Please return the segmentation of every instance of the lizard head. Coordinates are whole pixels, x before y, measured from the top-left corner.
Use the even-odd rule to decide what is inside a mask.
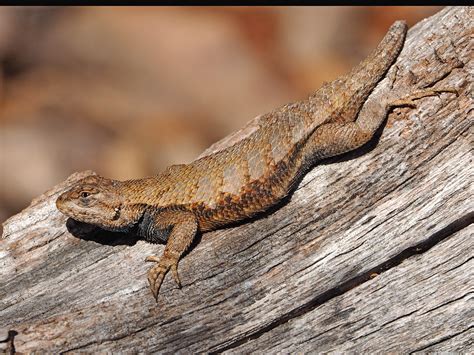
[[[68,217],[78,221],[98,226],[104,229],[111,230],[117,230],[122,229],[133,224],[129,215],[122,207],[125,201],[123,196],[120,192],[120,181],[113,180],[104,178],[96,175],[91,175],[79,181],[70,189],[60,195],[56,201],[56,205],[59,210]]]

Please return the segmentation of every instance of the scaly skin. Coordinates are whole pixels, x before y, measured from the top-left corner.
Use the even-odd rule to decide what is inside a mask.
[[[291,191],[297,181],[316,161],[355,149],[370,140],[390,109],[395,105],[413,105],[413,100],[426,96],[436,95],[438,91],[431,90],[419,91],[410,97],[384,102],[384,115],[358,115],[366,99],[397,57],[403,45],[407,28],[405,22],[399,21],[392,25],[385,37],[375,50],[349,74],[323,86],[306,100],[286,105],[261,117],[256,128],[246,137],[228,148],[197,160],[189,164],[172,166],[159,175],[136,180],[118,181],[96,176],[86,177],[57,199],[57,208],[68,217],[109,230],[126,232],[134,229],[146,240],[153,242],[161,241],[167,243],[162,257],[150,256],[145,260],[158,263],[147,273],[151,290],[156,300],[162,282],[169,269],[179,286],[177,267],[180,258],[192,242],[198,230],[202,232],[209,231],[253,216],[276,204]]]

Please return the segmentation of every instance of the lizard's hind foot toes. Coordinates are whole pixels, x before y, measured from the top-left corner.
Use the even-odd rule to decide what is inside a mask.
[[[421,89],[414,92],[410,94],[403,98],[394,101],[389,105],[392,107],[400,107],[404,106],[414,108],[416,108],[416,103],[415,101],[425,97],[435,96],[439,96],[439,94],[444,93],[451,93],[457,96],[459,95],[457,90],[452,88],[441,88],[437,89]]]

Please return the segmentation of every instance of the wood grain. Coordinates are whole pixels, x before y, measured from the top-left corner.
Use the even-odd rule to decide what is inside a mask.
[[[0,252],[0,347],[7,348],[6,333],[16,331],[13,342],[16,351],[46,350],[53,352],[78,350],[85,351],[235,352],[356,351],[455,351],[468,352],[473,350],[472,324],[474,319],[472,300],[474,289],[472,257],[473,249],[472,105],[472,8],[456,7],[446,9],[411,28],[402,53],[386,79],[379,84],[367,104],[391,90],[392,77],[409,92],[415,86],[456,87],[460,95],[446,94],[420,100],[416,109],[396,109],[390,116],[379,140],[350,154],[320,164],[311,171],[284,205],[262,217],[236,227],[205,234],[179,266],[183,288],[178,290],[170,277],[164,281],[158,306],[150,296],[146,280],[145,256],[161,252],[164,247],[109,232],[93,231],[78,238],[76,226],[68,223],[75,236],[67,231],[65,218],[54,207],[55,198],[76,181],[92,172],[78,173],[38,198],[25,210],[5,222]]]

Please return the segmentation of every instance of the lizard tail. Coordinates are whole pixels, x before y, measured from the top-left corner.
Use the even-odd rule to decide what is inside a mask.
[[[367,98],[385,74],[396,59],[403,46],[407,29],[407,24],[403,21],[396,21],[390,28],[385,36],[379,44],[371,54],[348,74],[341,77],[332,82],[324,84],[320,89],[308,99],[311,103],[326,111],[322,115],[330,115],[337,111],[339,122],[351,122],[355,120],[360,110]],[[308,131],[312,131],[313,129],[321,124],[320,120],[315,120]],[[330,98],[339,95],[344,99],[336,100]],[[322,101],[325,105],[320,105]]]
[[[397,57],[403,46],[407,30],[407,25],[405,21],[396,21],[389,29],[385,36],[373,52],[363,61],[350,72],[346,77],[349,82],[346,81],[347,95],[352,96],[355,101],[362,105],[365,100],[393,63]],[[372,85],[367,85],[367,83],[372,83]]]

